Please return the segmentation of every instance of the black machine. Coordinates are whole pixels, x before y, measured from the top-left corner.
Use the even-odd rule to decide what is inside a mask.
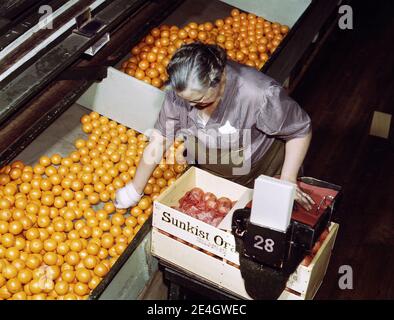
[[[316,242],[322,233],[328,226],[340,195],[341,187],[312,178],[305,177],[298,179],[302,188],[310,193],[316,204],[310,212],[296,206],[293,210],[291,222],[285,233],[256,225],[250,222],[251,207],[249,204],[246,208],[236,210],[233,215],[232,230],[236,240],[236,248],[240,255],[240,263],[241,273],[244,279],[246,291],[254,299],[274,299],[278,298],[286,286],[288,278],[296,269],[306,255],[310,254]]]

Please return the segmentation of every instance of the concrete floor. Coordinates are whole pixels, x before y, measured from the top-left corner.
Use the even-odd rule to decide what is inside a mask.
[[[144,300],[167,300],[168,294],[168,288],[163,279],[163,274],[161,271],[157,271],[155,275],[153,277],[151,281],[147,286],[145,290],[143,291],[139,297],[139,299]]]
[[[372,136],[370,129],[377,111],[386,114],[386,119],[394,114],[394,91],[393,72],[394,68],[393,41],[394,20],[392,15],[394,5],[392,1],[377,0],[379,1],[352,1],[354,16],[354,30],[342,30],[337,28],[322,48],[294,94],[295,98],[311,116],[314,129],[312,143],[305,162],[305,172],[309,175],[343,186],[343,197],[333,218],[340,226],[332,257],[322,286],[315,299],[394,299],[394,276],[391,268],[394,262],[394,217],[393,213],[394,201],[393,193],[394,187],[394,127],[391,121],[383,120],[380,137]],[[344,265],[351,266],[354,278],[353,289],[342,290],[339,285],[340,269]]]

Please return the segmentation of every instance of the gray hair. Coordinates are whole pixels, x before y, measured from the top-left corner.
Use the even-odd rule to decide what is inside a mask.
[[[181,92],[188,88],[192,90],[200,91],[207,90],[208,88],[217,86],[220,82],[227,60],[226,52],[220,47],[216,45],[206,45],[199,42],[184,45],[175,52],[167,68],[167,72],[169,76],[169,85],[176,91]]]

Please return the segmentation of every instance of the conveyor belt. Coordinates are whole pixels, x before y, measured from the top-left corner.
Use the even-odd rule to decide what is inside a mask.
[[[0,165],[7,163],[17,156],[21,151],[70,106],[75,102],[94,81],[93,79],[64,80],[62,71],[57,77],[48,84],[41,94],[35,97],[28,103],[28,107],[22,106],[17,113],[10,113],[10,116],[2,126],[0,133]],[[123,24],[116,29],[111,36],[111,41],[98,53],[94,57],[87,60],[80,59],[75,65],[77,67],[89,67],[114,65],[122,59],[144,34],[157,25],[177,7],[183,0],[174,0],[172,1],[166,1],[165,6],[159,3],[152,1],[146,1],[146,5],[135,14],[130,14]]]
[[[7,34],[10,41],[21,34],[30,27],[32,21],[35,21],[34,17],[37,17],[37,22],[42,15],[39,12],[39,8],[43,5],[50,5],[54,10],[64,3],[64,1],[58,0],[37,0],[19,1],[13,0],[0,3],[0,34],[1,38],[4,34]],[[0,51],[4,47],[0,44]]]
[[[23,72],[7,83],[0,86],[0,123],[4,122],[11,114],[15,112],[30,98],[52,80],[58,74],[79,58],[81,54],[103,36],[104,34],[112,29],[124,19],[140,8],[144,1],[142,0],[115,0],[95,16],[107,25],[94,37],[90,38],[73,33],[68,36],[60,43],[54,47],[48,52],[40,57],[37,61],[27,68]]]
[[[48,1],[42,0],[36,1],[38,0],[4,0],[0,2],[0,34],[5,31],[9,29],[17,23],[18,23],[26,17],[31,14],[38,11],[39,7],[44,4],[48,4]]]

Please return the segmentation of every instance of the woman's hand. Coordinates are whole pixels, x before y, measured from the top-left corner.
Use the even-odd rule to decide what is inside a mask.
[[[129,183],[124,187],[116,191],[116,197],[114,203],[115,207],[118,209],[126,209],[136,205],[138,203],[142,196],[142,194],[140,194],[136,191],[134,186],[133,183]]]
[[[310,195],[305,192],[297,185],[296,190],[295,197],[295,201],[302,206],[305,210],[310,211],[315,203],[311,197],[310,196]]]
[[[292,183],[296,185],[295,199],[294,200],[306,210],[309,211],[311,210],[313,205],[315,204],[314,200],[310,197],[310,195],[300,188],[297,183],[297,179],[296,178],[276,177],[278,178]]]
[[[285,160],[282,169],[281,175],[281,179],[288,181],[297,185],[297,179],[298,173],[303,162],[309,146],[312,136],[312,132],[309,132],[306,136],[299,138],[295,138],[290,140],[286,142]],[[312,205],[315,204],[313,200],[310,196],[297,186],[296,188],[295,201],[308,211],[312,209]]]

